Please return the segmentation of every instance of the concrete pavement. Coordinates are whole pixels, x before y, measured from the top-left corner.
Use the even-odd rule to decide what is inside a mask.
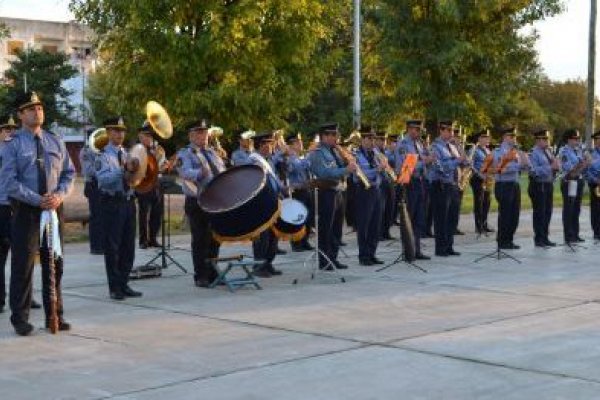
[[[67,244],[64,286],[66,316],[74,328],[70,333],[53,336],[39,328],[31,338],[16,337],[8,321],[8,311],[0,315],[0,386],[2,399],[380,399],[594,399],[600,397],[600,266],[598,260],[600,247],[590,240],[575,254],[563,247],[547,250],[532,247],[530,213],[523,213],[517,241],[523,249],[510,252],[523,262],[489,259],[477,264],[472,261],[495,248],[492,238],[458,237],[456,248],[463,256],[418,263],[428,270],[426,274],[402,264],[378,273],[371,267],[358,266],[354,234],[346,235],[349,270],[343,272],[347,283],[319,273],[314,281],[301,264],[308,253],[290,253],[277,259],[284,276],[260,281],[265,290],[243,289],[233,294],[224,289],[209,290],[193,287],[192,278],[171,265],[161,278],[135,281],[131,285],[144,292],[144,297],[116,303],[108,298],[102,257],[87,254],[87,244]],[[381,243],[378,256],[389,262],[398,256],[399,244]],[[175,249],[171,254],[191,271],[190,253]],[[223,254],[250,253],[250,246],[226,246]],[[581,219],[584,237],[590,238],[587,209]],[[136,265],[150,259],[153,251],[138,251]],[[42,326],[43,312],[32,310],[31,323]],[[560,218],[556,212],[552,237],[560,240]],[[472,231],[472,216],[462,216],[462,230]],[[176,244],[188,248],[189,236],[175,237]],[[432,254],[432,240],[425,240],[426,252]]]

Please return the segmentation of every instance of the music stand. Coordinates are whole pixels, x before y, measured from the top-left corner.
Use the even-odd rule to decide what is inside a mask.
[[[306,257],[303,263],[303,267],[307,268],[308,263],[314,258],[311,270],[311,280],[314,280],[318,273],[327,273],[332,272],[337,275],[342,283],[346,282],[345,278],[340,274],[335,264],[319,247],[319,203],[318,199],[319,195],[319,183],[317,179],[310,181],[310,186],[314,191],[314,207],[315,229],[315,244],[314,249],[310,255]],[[321,269],[319,265],[321,255],[328,263]],[[295,278],[292,283],[297,284],[299,278]]]
[[[169,242],[170,240],[170,206],[168,212],[169,225],[167,229],[167,219],[165,207],[165,193],[169,194],[174,193],[174,194],[181,193],[181,187],[172,179],[168,177],[161,177],[159,181],[163,211],[162,214],[162,227],[161,231],[162,241],[160,249],[157,254],[140,268],[155,268],[166,269],[169,265],[174,264],[183,272],[187,274],[187,270],[169,254],[166,241],[166,232],[169,228]],[[160,259],[160,264],[155,263]]]
[[[499,215],[498,222],[498,231],[496,241],[496,250],[490,253],[483,255],[472,262],[477,263],[487,258],[490,258],[500,260],[504,258],[508,258],[520,264],[523,263],[515,257],[500,249],[500,244],[498,240],[499,235],[502,230],[502,220],[501,215]]]

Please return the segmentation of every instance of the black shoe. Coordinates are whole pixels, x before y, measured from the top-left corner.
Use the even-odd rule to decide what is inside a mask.
[[[159,244],[156,240],[152,240],[154,241],[149,242],[148,246],[150,247],[154,247],[158,248],[162,247],[161,244]]]
[[[384,262],[376,257],[372,257],[371,260],[374,264],[379,265],[383,265],[384,263]]]
[[[212,283],[205,279],[196,279],[194,282],[196,287],[203,288],[209,288],[211,284]]]
[[[253,271],[253,275],[258,277],[265,278],[271,278],[272,276],[272,275],[266,268],[262,267],[258,268],[254,268]]]
[[[522,247],[519,245],[514,244],[516,243],[511,243],[510,245],[512,250],[513,249],[519,249]]]
[[[131,288],[130,288],[127,284],[123,290],[123,294],[127,297],[140,297],[142,296],[142,292],[136,291]]]
[[[142,249],[146,249],[148,248],[148,244],[146,243],[139,243],[139,248]]]
[[[110,298],[114,300],[118,300],[120,301],[125,299],[125,295],[120,291],[116,291],[114,292],[110,292]]]
[[[427,238],[433,238],[436,237],[432,234],[434,233],[428,232],[426,232],[424,237]]]
[[[58,324],[58,330],[61,331],[68,331],[71,329],[71,325],[67,322],[63,320],[60,320]],[[49,329],[49,323],[47,320],[45,324],[46,329]]]
[[[585,240],[579,236],[577,236],[575,240],[575,242],[577,242],[581,243],[585,242]]]
[[[39,303],[34,299],[32,297],[31,304],[31,309],[40,309],[41,307],[40,303]]]
[[[359,259],[359,265],[364,266],[372,266],[376,264],[370,259]]]
[[[396,239],[388,233],[387,233],[383,235],[382,235],[380,239],[382,241],[388,241]]]
[[[457,229],[454,233],[454,235],[465,235],[465,233]]]
[[[432,258],[421,253],[417,253],[419,254],[416,254],[415,259],[420,260],[429,260]]]
[[[459,252],[457,252],[452,249],[447,252],[447,254],[450,256],[459,256],[462,254]]]
[[[485,232],[487,233],[491,233],[495,232],[495,229],[491,228],[490,228],[486,226],[484,229]]]
[[[304,250],[311,251],[315,249],[310,243],[307,242],[303,244],[302,247]]]
[[[334,268],[331,264],[327,264],[325,265],[319,265],[319,269],[321,270],[328,271],[333,271],[334,269]]]
[[[104,253],[104,251],[100,249],[92,249],[90,252],[90,254],[95,255],[103,255]]]
[[[450,255],[446,252],[440,252],[436,251],[435,254],[435,256],[440,257],[447,257]]]
[[[294,245],[294,243],[291,247],[292,252],[302,252],[306,250],[303,246],[299,245]]]
[[[271,263],[269,263],[265,265],[266,270],[273,276],[275,276],[282,275],[282,271],[275,269]]]
[[[21,336],[27,336],[31,334],[34,328],[33,325],[32,325],[27,322],[20,322],[13,325],[16,333]]]
[[[544,242],[545,245],[549,247],[556,247],[557,245],[556,243],[551,241],[548,239],[547,238]]]
[[[278,255],[282,255],[287,254],[287,251],[283,250],[284,249],[277,248],[276,253]]]
[[[534,241],[535,248],[536,247],[546,248],[548,247],[545,241]]]
[[[337,261],[334,261],[335,267],[338,269],[348,269],[348,265],[341,263]]]
[[[343,247],[347,245],[348,244],[342,241],[340,241],[339,244],[339,246]]]

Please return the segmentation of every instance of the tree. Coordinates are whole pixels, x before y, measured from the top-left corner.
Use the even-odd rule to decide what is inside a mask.
[[[91,27],[98,34],[98,45],[103,64],[95,78],[95,87],[91,94],[94,114],[99,115],[98,101],[104,102],[104,112],[124,114],[131,121],[143,122],[142,107],[147,100],[155,99],[166,107],[177,126],[202,115],[208,116],[227,131],[243,127],[261,129],[285,126],[298,110],[309,105],[317,93],[327,85],[330,76],[340,59],[342,51],[333,46],[336,33],[346,28],[350,22],[348,16],[348,1],[323,0],[262,0],[248,1],[226,0],[172,0],[168,1],[142,0],[133,1],[109,0],[72,0],[71,9],[79,20]]]
[[[476,2],[463,0],[382,0],[373,6],[368,15],[378,28],[374,33],[373,57],[367,57],[366,74],[380,83],[370,101],[385,105],[388,119],[400,111],[423,115],[429,120],[452,117],[472,126],[519,120],[519,104],[522,100],[523,91],[539,79],[539,68],[534,47],[536,32],[527,35],[522,32],[523,27],[537,20],[553,15],[561,10],[561,0],[493,0]]]
[[[77,70],[69,64],[67,55],[63,53],[52,53],[31,49],[17,53],[17,60],[11,62],[11,66],[5,73],[5,78],[9,82],[4,93],[0,94],[0,106],[4,114],[15,113],[14,107],[17,94],[23,91],[25,86],[24,79],[27,79],[27,86],[29,90],[36,91],[42,99],[44,106],[46,123],[49,124],[55,121],[64,126],[73,126],[69,116],[74,108],[67,99],[73,93],[61,86],[64,81],[76,76]]]

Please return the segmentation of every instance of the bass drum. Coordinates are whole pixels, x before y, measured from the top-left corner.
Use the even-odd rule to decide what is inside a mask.
[[[304,204],[297,200],[291,198],[287,198],[282,201],[281,214],[271,229],[278,238],[282,240],[288,240],[297,241],[301,239],[305,236],[306,230],[305,224],[308,216],[308,211]]]
[[[206,212],[215,238],[218,242],[226,242],[252,240],[272,226],[279,216],[280,212],[280,201],[274,188],[269,184],[265,171],[257,165],[244,165],[231,168],[215,177],[198,197],[198,203],[202,210]]]

